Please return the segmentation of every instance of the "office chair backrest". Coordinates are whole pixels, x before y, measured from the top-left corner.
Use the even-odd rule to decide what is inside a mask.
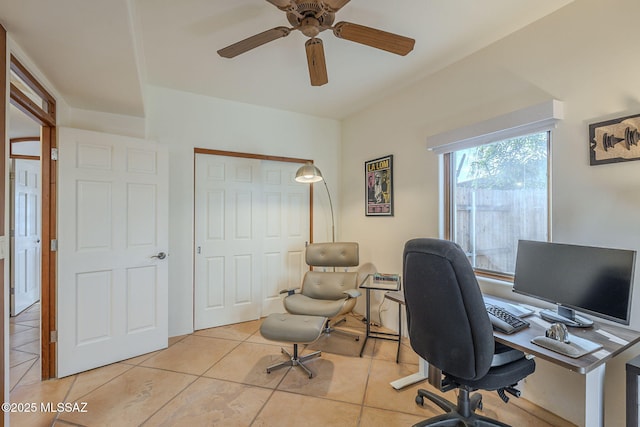
[[[345,297],[344,290],[357,288],[357,272],[337,271],[324,271],[316,270],[307,272],[304,278],[301,293],[311,298],[339,300]],[[359,263],[359,247],[357,242],[335,242],[333,243],[314,243],[307,246],[306,251],[306,263],[313,267],[356,267]]]
[[[457,244],[449,241],[434,239],[414,239],[405,244],[403,259],[403,275],[408,327],[411,346],[423,358],[444,372],[460,378],[472,380],[484,377],[489,370],[494,352],[494,341],[492,329],[474,272],[465,254]]]

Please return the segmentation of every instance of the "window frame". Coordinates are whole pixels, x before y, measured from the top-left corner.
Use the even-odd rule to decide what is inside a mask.
[[[457,149],[447,151],[443,153],[443,201],[444,223],[444,239],[454,241],[455,243],[454,228],[455,203],[453,198],[455,197],[454,184],[455,179],[453,175],[454,168],[452,164],[455,152],[462,150],[467,147],[461,147]],[[520,135],[516,135],[506,138],[487,141],[480,145],[486,145],[508,139],[516,138],[530,134],[546,132],[547,136],[547,241],[551,241],[552,206],[551,204],[552,176],[551,172],[552,158],[552,149],[553,128],[543,129],[532,132],[526,132]],[[512,274],[486,270],[473,267],[474,272],[477,276],[507,282],[513,283],[514,275]]]

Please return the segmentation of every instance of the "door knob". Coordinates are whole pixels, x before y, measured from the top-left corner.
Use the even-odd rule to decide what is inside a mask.
[[[158,254],[151,256],[151,258],[157,258],[161,260],[166,258],[167,254],[163,252],[159,252]]]

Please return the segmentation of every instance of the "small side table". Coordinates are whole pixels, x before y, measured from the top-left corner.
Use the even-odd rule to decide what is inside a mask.
[[[370,307],[370,290],[399,291],[401,287],[401,281],[399,276],[395,275],[385,275],[384,280],[376,280],[380,275],[375,273],[367,275],[359,287],[365,289],[366,299],[366,332],[364,341],[361,349],[360,356],[361,358],[367,342],[368,338],[384,339],[398,342],[398,346],[396,362],[399,362],[400,342],[401,332],[401,322],[398,334],[392,333],[372,331],[370,323],[371,318]],[[401,319],[401,305],[398,304],[399,319]],[[388,299],[387,294],[391,292],[387,292],[384,297]]]
[[[398,303],[398,343],[396,359],[396,363],[399,363],[399,358],[401,346],[402,328],[402,307],[405,303],[404,293],[400,291],[390,291],[385,293],[385,298]]]

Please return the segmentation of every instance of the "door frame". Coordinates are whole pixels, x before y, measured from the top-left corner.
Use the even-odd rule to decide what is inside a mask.
[[[6,239],[4,225],[5,221],[6,166],[7,162],[5,155],[6,139],[7,135],[6,128],[6,120],[8,107],[6,85],[8,76],[7,57],[7,33],[5,28],[0,23],[0,85],[3,89],[0,92],[0,132],[2,136],[2,142],[0,146],[0,176],[0,218],[0,239]],[[0,397],[3,402],[8,402],[8,397],[5,393],[8,380],[6,376],[9,372],[5,363],[5,349],[7,344],[5,330],[5,323],[7,314],[5,310],[5,288],[8,284],[4,280],[5,277],[4,272],[5,260],[3,256],[0,259],[0,282],[3,286],[0,290],[0,329],[2,332],[2,339],[0,342],[0,367],[2,382],[0,386]],[[0,415],[0,427],[4,427],[6,418],[8,424],[8,414],[6,413]]]
[[[41,263],[41,379],[46,380],[56,376],[56,341],[55,337],[56,325],[56,253],[52,246],[57,237],[56,220],[56,182],[57,168],[53,153],[57,149],[56,132],[56,100],[19,61],[15,56],[11,53],[9,69],[21,78],[23,82],[43,100],[42,106],[35,103],[14,84],[10,83],[10,103],[41,125],[41,147],[42,209],[41,228],[42,234]],[[6,162],[7,154],[2,146],[2,157]],[[2,172],[1,179],[5,179]]]

